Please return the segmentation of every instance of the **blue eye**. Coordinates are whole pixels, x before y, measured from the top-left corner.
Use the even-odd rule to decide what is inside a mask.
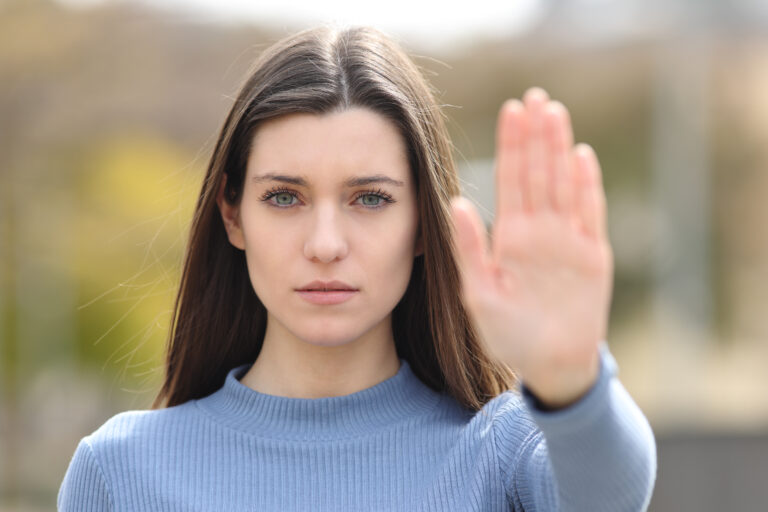
[[[371,197],[375,198],[379,200],[376,204],[364,203],[368,209],[374,209],[383,208],[387,204],[394,203],[395,201],[390,194],[387,193],[380,189],[372,190],[364,191],[357,195],[355,199],[357,200],[362,198]]]
[[[282,202],[280,200],[281,197],[289,201],[290,201],[291,198],[295,198],[295,196],[294,195],[287,192],[279,192],[274,195],[278,204],[286,206],[290,205],[290,203]]]
[[[299,199],[294,191],[284,188],[276,187],[265,192],[260,199],[275,207],[282,208],[290,208],[294,206],[294,203],[290,203],[290,198]],[[396,202],[391,195],[379,189],[377,190],[371,190],[362,192],[355,197],[355,201],[363,199],[362,205],[366,208],[372,210],[382,208],[387,204]],[[365,198],[373,198],[374,202],[366,201]],[[269,201],[274,197],[276,202]]]
[[[382,202],[386,199],[384,197],[377,194],[362,194],[355,199],[372,198],[379,201],[372,204],[362,201],[365,206],[377,207],[381,206]]]
[[[295,193],[287,189],[280,188],[276,188],[268,191],[264,193],[260,199],[264,201],[273,206],[280,208],[288,208],[293,205],[284,201],[282,203],[280,200],[281,196],[285,200],[289,200],[289,198],[296,198]],[[277,197],[277,203],[269,201],[273,197]]]

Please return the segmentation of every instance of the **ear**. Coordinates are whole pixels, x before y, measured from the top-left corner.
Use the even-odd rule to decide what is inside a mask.
[[[415,246],[414,254],[414,258],[419,256],[423,254],[423,237],[421,232],[421,228],[420,227],[417,233],[417,238]]]
[[[245,250],[245,246],[243,233],[239,216],[239,207],[231,205],[224,199],[224,195],[227,177],[227,173],[223,173],[223,176],[216,199],[230,243],[235,247],[241,250]]]

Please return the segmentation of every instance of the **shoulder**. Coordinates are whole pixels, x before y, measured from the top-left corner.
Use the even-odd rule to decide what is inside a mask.
[[[504,391],[487,402],[480,411],[476,415],[489,423],[490,428],[496,432],[501,431],[516,430],[521,435],[525,436],[537,429],[536,424],[530,414],[529,408],[524,398],[518,389]]]
[[[131,410],[118,413],[108,419],[92,433],[82,438],[79,449],[87,453],[93,465],[98,467],[117,495],[134,479],[141,475],[151,474],[158,464],[175,454],[185,453],[185,445],[195,434],[203,431],[208,418],[200,413],[195,401],[191,401],[169,408],[150,410]]]
[[[152,474],[152,468],[156,468],[158,462],[173,440],[183,439],[183,435],[174,435],[177,429],[194,428],[196,421],[193,417],[202,418],[193,400],[175,407],[155,410],[134,410],[121,412],[111,417],[93,432],[80,439],[60,487],[57,499],[58,510],[64,511],[97,510],[114,510],[114,504],[122,500],[126,492],[141,475]]]
[[[153,437],[160,435],[172,425],[179,422],[195,405],[191,403],[176,407],[159,410],[127,411],[116,414],[106,421],[92,433],[81,438],[71,459],[57,496],[57,509],[61,511],[102,510],[114,510],[115,503],[120,497],[126,482],[135,476],[136,464],[143,464],[139,460],[147,458],[135,456],[158,444],[150,442]]]
[[[90,447],[97,459],[108,450],[123,449],[145,444],[153,438],[161,437],[184,425],[189,426],[193,416],[199,416],[194,400],[165,409],[143,410],[131,410],[118,413],[108,419],[92,433],[84,437],[83,441]]]
[[[507,446],[519,447],[529,438],[539,432],[537,425],[530,413],[527,403],[518,389],[511,389],[502,392],[485,403],[479,411],[471,411],[462,407],[455,399],[443,397],[440,408],[442,414],[451,417],[466,424],[475,435],[492,440],[497,444],[501,443]]]
[[[476,414],[475,419],[485,425],[494,448],[495,455],[500,465],[504,482],[508,481],[510,468],[516,468],[524,454],[537,449],[545,442],[543,434],[530,412],[528,403],[518,389],[504,391],[492,399]]]

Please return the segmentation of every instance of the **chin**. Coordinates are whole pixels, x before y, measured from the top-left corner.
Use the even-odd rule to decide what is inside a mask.
[[[336,339],[334,340],[329,340],[325,339],[323,340],[303,340],[307,343],[317,347],[324,347],[329,348],[336,347],[348,344],[353,342],[354,340],[345,339],[341,340]]]
[[[290,329],[298,339],[306,343],[317,346],[325,346],[330,347],[343,345],[356,341],[365,331],[365,329],[350,329],[348,325],[334,325],[334,322],[314,322],[310,321],[305,324],[294,329]]]
[[[339,336],[336,337],[327,335],[319,337],[315,334],[314,336],[300,337],[302,341],[308,344],[320,347],[333,347],[340,346],[354,342],[359,337]]]

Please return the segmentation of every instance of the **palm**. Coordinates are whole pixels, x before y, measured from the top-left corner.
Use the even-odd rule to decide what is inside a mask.
[[[535,88],[526,94],[525,104],[515,101],[507,102],[499,115],[496,163],[497,212],[489,248],[479,216],[471,203],[463,199],[455,200],[453,212],[464,300],[490,353],[517,370],[530,387],[555,401],[571,399],[595,378],[598,343],[605,337],[612,283],[613,263],[605,228],[605,203],[597,160],[589,147],[573,147],[571,127],[567,112],[561,105],[550,102],[544,91]]]

